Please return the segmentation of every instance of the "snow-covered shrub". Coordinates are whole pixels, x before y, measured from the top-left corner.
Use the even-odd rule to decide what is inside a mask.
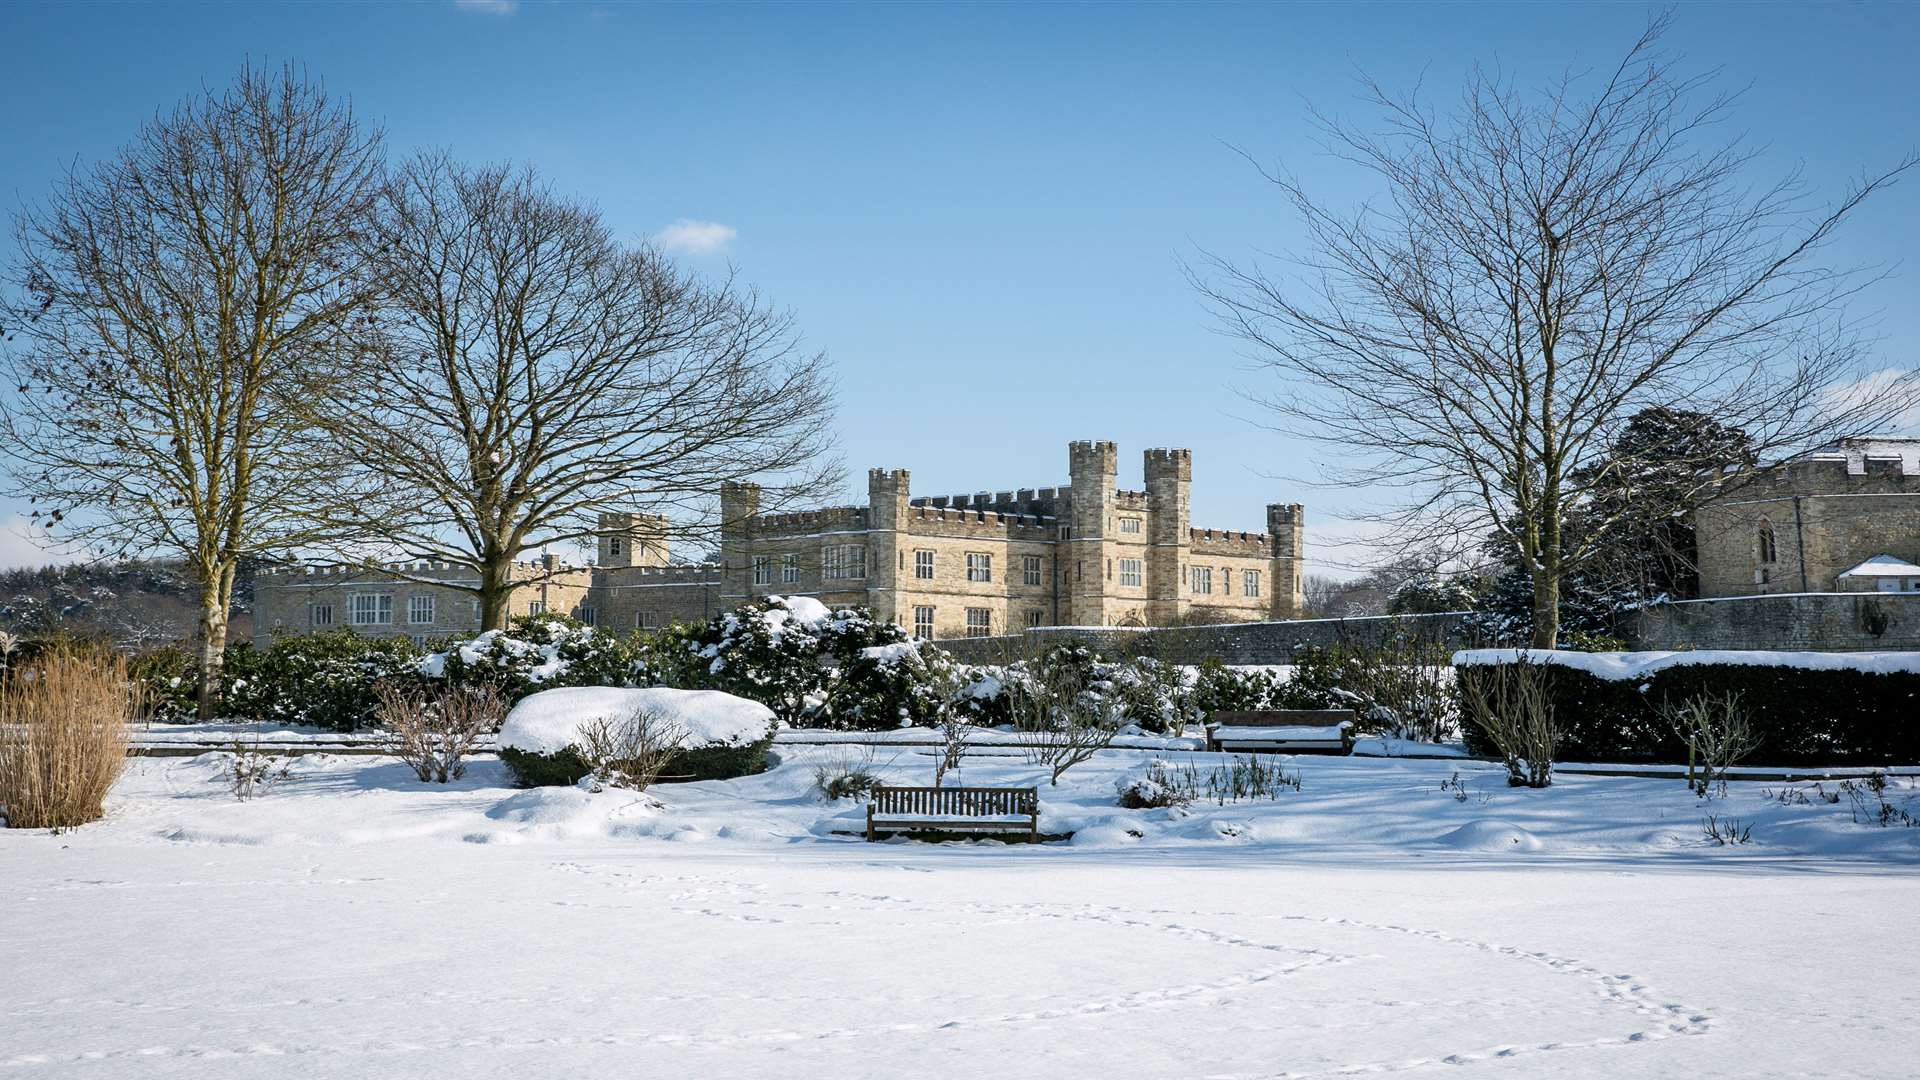
[[[1473,610],[1478,599],[1472,580],[1458,575],[1418,574],[1404,580],[1389,592],[1387,608],[1388,614],[1427,614],[1465,612]]]
[[[444,688],[431,692],[421,687],[384,682],[376,684],[375,691],[380,703],[376,715],[377,724],[392,735],[394,755],[411,768],[421,782],[447,783],[464,775],[466,755],[470,754],[481,735],[498,730],[506,711],[506,704],[492,687],[484,685]]]
[[[685,689],[709,688],[707,677],[710,661],[699,656],[694,642],[704,628],[695,624],[677,623],[651,632],[636,632],[624,642],[628,655],[630,685],[643,687],[656,686]]]
[[[945,714],[958,678],[957,667],[949,654],[926,641],[913,638],[897,626],[860,616],[833,620],[824,639],[823,654],[833,664],[823,692],[824,708],[818,713],[828,727],[850,730],[883,730],[896,727],[937,724]]]
[[[622,726],[643,713],[654,723],[686,732],[664,771],[675,778],[727,779],[761,771],[772,739],[774,716],[765,705],[719,691],[652,688],[572,687],[537,692],[521,700],[508,714],[499,734],[500,756],[523,786],[574,784],[591,773],[592,765],[583,754],[583,731],[590,726],[606,723]]]
[[[1268,707],[1296,709],[1352,709],[1359,717],[1359,730],[1436,743],[1453,737],[1459,730],[1460,704],[1452,686],[1449,649],[1441,643],[1412,636],[1398,636],[1374,645],[1297,646],[1292,653],[1295,668],[1291,679],[1273,686]]]
[[[1094,690],[1089,682],[1093,665],[1082,664],[1079,657],[1067,656],[1057,663],[1039,665],[1031,680],[1013,683],[1009,688],[1014,726],[1030,737],[1020,744],[1023,758],[1048,769],[1050,785],[1057,785],[1059,777],[1073,767],[1088,760],[1111,744],[1123,723],[1117,701]]]
[[[853,750],[846,750],[819,763],[814,770],[815,786],[824,798],[831,801],[847,798],[860,798],[868,796],[879,782],[873,763],[873,749],[869,746]]]
[[[1273,672],[1263,669],[1239,669],[1227,667],[1215,658],[1208,658],[1197,667],[1190,690],[1193,711],[1202,718],[1216,712],[1251,711],[1274,708],[1279,682]]]
[[[930,643],[917,640],[895,624],[876,620],[860,608],[830,610],[813,598],[768,596],[719,615],[694,633],[688,647],[705,666],[695,674],[700,684],[764,703],[783,723],[849,730],[878,730],[936,722],[946,709],[957,670],[950,656]]]
[[[288,724],[310,724],[336,730],[353,730],[370,724],[378,704],[373,685],[383,680],[405,681],[416,678],[420,651],[405,637],[365,637],[344,628],[304,635],[278,634],[266,649],[230,648],[227,652],[226,710],[232,715],[257,721]]]
[[[489,686],[510,704],[538,690],[570,686],[626,686],[632,676],[629,652],[616,637],[556,613],[515,617],[505,630],[489,630],[468,639],[451,642],[444,651],[429,654],[419,661],[419,674],[450,687]]]
[[[231,792],[238,801],[248,801],[259,794],[264,794],[274,786],[290,778],[292,759],[262,751],[259,734],[248,735],[237,735],[230,745],[224,775]]]
[[[1187,805],[1191,800],[1175,783],[1171,764],[1164,760],[1154,759],[1130,769],[1115,782],[1119,807],[1130,809],[1162,808]]]
[[[798,725],[824,705],[821,634],[832,613],[814,598],[767,596],[718,615],[693,635],[688,647],[704,664],[700,684],[763,703],[783,723]]]
[[[957,671],[956,682],[948,706],[969,723],[981,727],[997,727],[1012,723],[1012,699],[1008,691],[1009,684],[1031,678],[1025,661],[1007,665],[963,665]]]
[[[1095,664],[1091,689],[1112,704],[1122,722],[1136,725],[1148,733],[1177,734],[1189,723],[1203,719],[1192,690],[1187,684],[1179,668],[1148,657],[1140,657],[1124,662]]]
[[[1061,645],[1036,658],[1005,665],[977,665],[960,668],[950,700],[952,708],[975,726],[996,726],[1017,723],[1013,704],[1020,693],[1034,690],[1041,683],[1055,684],[1070,680],[1119,725],[1133,724],[1148,732],[1177,732],[1184,724],[1201,719],[1198,702],[1178,668],[1148,657],[1110,662],[1085,645]]]
[[[1259,755],[1249,755],[1218,765],[1201,767],[1189,762],[1177,764],[1155,759],[1128,771],[1116,783],[1120,807],[1134,809],[1175,806],[1184,807],[1196,802],[1209,802],[1219,805],[1255,799],[1276,799],[1288,792],[1299,792],[1304,784],[1299,770],[1287,770],[1281,763],[1264,761]]]

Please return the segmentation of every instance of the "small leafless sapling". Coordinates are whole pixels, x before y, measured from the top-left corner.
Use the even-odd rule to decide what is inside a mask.
[[[1502,755],[1510,786],[1545,788],[1551,785],[1554,758],[1561,735],[1549,689],[1547,668],[1522,656],[1517,662],[1461,669],[1459,677],[1469,720],[1481,729]]]
[[[1725,797],[1728,769],[1756,749],[1761,740],[1747,719],[1738,690],[1724,693],[1703,692],[1679,703],[1664,700],[1657,708],[1658,714],[1687,747],[1687,782],[1690,789],[1704,799],[1713,789]]]
[[[384,682],[376,684],[377,722],[392,736],[395,755],[408,765],[422,782],[444,783],[463,777],[466,759],[482,735],[497,730],[507,710],[498,692],[489,686],[459,687],[431,695]]]

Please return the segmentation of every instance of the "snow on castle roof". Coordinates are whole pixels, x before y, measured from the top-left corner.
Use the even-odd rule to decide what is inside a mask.
[[[1920,567],[1911,562],[1883,554],[1874,556],[1839,574],[1838,578],[1863,577],[1899,577],[1920,576]]]

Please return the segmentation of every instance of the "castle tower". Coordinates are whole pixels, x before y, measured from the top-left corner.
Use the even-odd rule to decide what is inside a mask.
[[[904,469],[889,470],[876,468],[868,471],[868,603],[879,621],[899,621],[902,615],[898,603],[898,591],[901,585],[905,530],[909,513],[909,471]]]
[[[1064,580],[1061,591],[1066,595],[1065,615],[1069,625],[1094,626],[1105,625],[1105,533],[1115,500],[1117,469],[1117,445],[1110,441],[1074,441],[1069,445],[1071,500],[1070,536],[1060,546],[1059,560]]]
[[[1267,531],[1271,548],[1271,586],[1269,590],[1270,617],[1277,620],[1297,618],[1305,607],[1302,586],[1302,570],[1304,518],[1304,507],[1300,504],[1268,504],[1267,509]]]
[[[747,482],[723,482],[720,491],[721,536],[720,553],[722,580],[722,605],[729,606],[739,603],[752,594],[752,542],[755,520],[760,511],[761,491],[759,485]]]
[[[602,512],[598,518],[596,564],[602,567],[655,567],[667,565],[669,561],[668,524],[665,516],[630,512]]]
[[[1149,625],[1173,625],[1186,609],[1187,599],[1182,578],[1191,548],[1191,450],[1158,448],[1145,451],[1144,472],[1148,501],[1146,576],[1148,599],[1146,614]]]

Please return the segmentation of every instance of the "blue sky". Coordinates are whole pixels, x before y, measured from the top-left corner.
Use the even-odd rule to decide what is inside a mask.
[[[374,4],[55,4],[15,1],[0,7],[0,202],[39,198],[62,164],[110,152],[146,117],[205,83],[225,83],[244,60],[298,61],[386,128],[394,151],[442,145],[470,159],[530,161],[559,186],[597,203],[622,235],[680,240],[695,266],[738,271],[796,316],[809,342],[833,356],[841,386],[839,429],[855,495],[869,466],[909,467],[923,495],[1064,482],[1069,439],[1110,438],[1121,443],[1122,485],[1137,485],[1143,447],[1176,444],[1195,451],[1194,523],[1257,530],[1268,501],[1307,503],[1311,572],[1355,561],[1340,516],[1371,504],[1368,493],[1306,487],[1317,451],[1258,427],[1235,384],[1260,385],[1235,342],[1215,333],[1179,269],[1182,255],[1286,250],[1298,237],[1290,212],[1233,147],[1287,166],[1336,196],[1366,190],[1312,146],[1304,102],[1359,117],[1355,72],[1451,98],[1470,63],[1496,63],[1524,79],[1618,59],[1654,9],[1639,5],[633,5],[533,2]],[[1799,163],[1823,193],[1920,145],[1919,5],[1689,5],[1681,7],[1667,46],[1748,91],[1736,118],[1777,172]],[[1865,207],[1834,247],[1835,262],[1896,263],[1920,246],[1920,178]],[[1913,266],[1861,297],[1856,312],[1879,313],[1886,361],[1911,365],[1920,336]],[[21,506],[0,500],[0,566],[44,561],[19,534]],[[724,226],[669,231],[679,221]]]

